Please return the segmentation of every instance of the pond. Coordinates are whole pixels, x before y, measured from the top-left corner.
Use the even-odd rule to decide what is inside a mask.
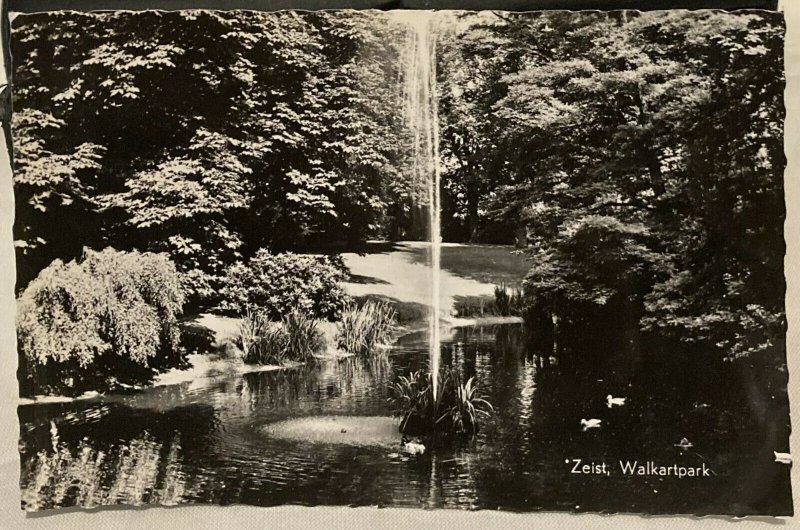
[[[475,375],[482,393],[497,410],[473,439],[412,454],[402,451],[399,434],[387,436],[387,383],[402,374],[427,367],[427,337],[422,333],[405,335],[384,359],[327,361],[298,369],[241,374],[232,373],[132,393],[101,396],[89,400],[20,406],[23,508],[30,510],[77,505],[166,503],[364,505],[440,508],[675,513],[790,513],[789,466],[774,462],[773,451],[788,451],[788,411],[785,398],[763,389],[752,365],[716,362],[642,342],[640,350],[648,354],[593,351],[602,362],[580,363],[537,353],[519,324],[456,327],[443,343],[443,364],[455,364],[466,377]],[[621,474],[619,460],[709,469],[708,478]],[[611,473],[572,474],[575,458],[597,466],[605,461]],[[581,419],[601,419],[600,428],[582,430]],[[606,396],[625,397],[624,405],[609,407]],[[365,434],[347,433],[348,428],[361,428]]]

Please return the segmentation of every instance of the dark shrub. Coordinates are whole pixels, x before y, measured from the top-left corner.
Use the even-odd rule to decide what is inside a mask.
[[[502,316],[519,315],[523,304],[523,299],[521,291],[514,289],[509,290],[504,283],[499,286],[496,286],[494,290],[495,296],[495,306],[497,313]]]
[[[32,281],[17,300],[17,328],[20,357],[20,376],[23,393],[78,392],[91,389],[102,390],[112,388],[118,384],[139,384],[149,381],[154,374],[183,363],[183,353],[179,345],[177,318],[181,314],[184,297],[175,267],[165,255],[133,252],[120,252],[110,248],[99,252],[86,250],[82,261],[65,263],[56,259]]]
[[[243,315],[248,308],[255,308],[271,320],[278,320],[292,312],[299,312],[314,318],[333,320],[350,299],[339,284],[347,278],[347,270],[340,257],[305,255],[289,253],[273,254],[265,250],[260,250],[246,263],[238,263],[230,268],[223,293],[225,300],[221,305],[223,309]]]

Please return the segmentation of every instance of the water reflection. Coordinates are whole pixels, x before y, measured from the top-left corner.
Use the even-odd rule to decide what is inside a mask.
[[[526,510],[547,509],[714,513],[764,513],[788,510],[788,468],[771,462],[771,450],[788,439],[788,414],[781,400],[748,400],[759,367],[715,362],[664,345],[644,344],[651,355],[616,351],[564,352],[556,359],[532,345],[518,324],[456,328],[442,347],[442,362],[457,367],[465,378],[474,376],[497,412],[470,441],[417,456],[403,455],[398,442],[361,446],[269,437],[266,427],[291,418],[326,416],[385,416],[389,414],[386,385],[399,375],[428,367],[427,345],[422,335],[405,336],[389,356],[368,361],[353,358],[289,370],[221,375],[177,385],[79,402],[20,406],[23,506],[30,511],[70,505],[211,503],[395,505]],[[573,476],[565,463],[570,458],[615,462],[620,459],[643,459],[690,465],[704,462],[718,473],[700,483],[649,477]],[[603,428],[582,432],[581,418],[603,418]],[[626,406],[608,409],[605,395],[626,396]],[[674,445],[684,436],[693,442],[692,450],[681,450]],[[758,490],[746,488],[748,481],[758,485]],[[593,362],[580,361],[592,354]]]

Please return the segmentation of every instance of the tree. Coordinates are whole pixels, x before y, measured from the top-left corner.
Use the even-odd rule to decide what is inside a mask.
[[[356,243],[402,230],[389,228],[389,204],[394,207],[391,224],[405,225],[409,209],[403,167],[408,151],[399,110],[397,54],[405,30],[379,13],[318,13],[188,12],[164,13],[62,13],[19,16],[14,21],[16,78],[14,138],[19,219],[17,233],[22,287],[53,259],[77,257],[84,246],[167,251],[181,272],[193,303],[213,303],[226,267],[264,248],[283,250]],[[64,236],[63,226],[73,228]]]
[[[443,73],[454,87],[468,86],[443,103],[453,125],[444,129],[443,150],[458,159],[448,178],[461,183],[468,166],[492,177],[471,185],[473,196],[454,206],[455,214],[468,217],[482,211],[484,225],[523,226],[534,264],[526,284],[530,304],[563,314],[592,303],[596,307],[627,301],[640,316],[643,329],[716,344],[729,356],[759,352],[780,343],[783,332],[782,145],[782,22],[776,14],[701,12],[640,13],[526,14],[467,15],[451,44],[451,68]],[[504,51],[487,60],[480,54],[481,47],[498,45]]]

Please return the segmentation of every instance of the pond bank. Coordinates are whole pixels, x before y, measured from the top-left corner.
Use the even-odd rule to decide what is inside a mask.
[[[388,351],[394,349],[393,344],[402,336],[426,331],[428,324],[427,317],[430,304],[430,270],[425,258],[429,244],[423,242],[374,242],[364,254],[346,253],[341,256],[350,271],[350,280],[344,284],[345,291],[353,297],[375,297],[386,300],[398,310],[401,321],[391,344],[384,346]],[[501,283],[513,285],[524,277],[527,262],[513,253],[514,248],[501,246],[445,244],[441,275],[442,311],[441,317],[447,336],[452,336],[460,326],[495,325],[521,322],[518,317],[484,316],[476,318],[460,318],[453,316],[455,300],[464,296],[482,296],[493,299],[495,286]],[[170,370],[156,376],[150,384],[120,387],[122,391],[176,385],[197,380],[228,375],[296,369],[304,364],[295,362],[282,365],[250,365],[241,361],[241,350],[235,345],[241,319],[210,313],[183,317],[180,323],[184,343],[189,350],[188,367]],[[318,358],[322,360],[333,360],[354,356],[338,350],[336,343],[336,323],[324,322],[318,323],[325,345]],[[18,404],[61,403],[98,398],[102,393],[91,391],[78,396],[42,395],[19,399]],[[491,275],[499,269],[499,275]]]

